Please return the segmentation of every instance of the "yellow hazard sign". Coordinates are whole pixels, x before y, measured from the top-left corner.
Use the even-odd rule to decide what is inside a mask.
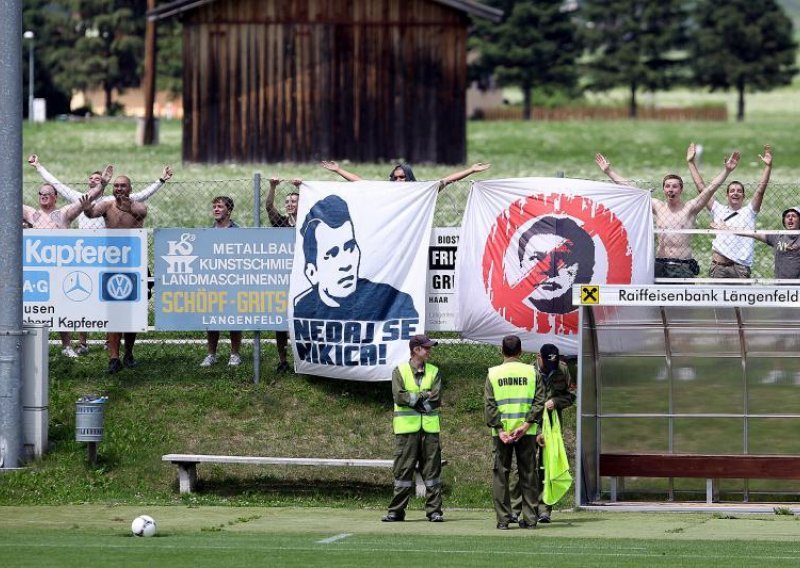
[[[600,298],[600,287],[597,285],[586,285],[581,287],[581,304],[599,304]]]

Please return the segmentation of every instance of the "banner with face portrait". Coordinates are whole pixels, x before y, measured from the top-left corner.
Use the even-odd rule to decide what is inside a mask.
[[[522,338],[524,351],[536,351],[545,343],[555,344],[563,355],[577,355],[578,335],[578,310],[572,303],[572,285],[583,283],[651,283],[653,279],[653,229],[650,193],[646,191],[593,181],[556,178],[518,178],[474,183],[469,196],[462,226],[456,270],[456,282],[459,330],[467,338],[497,345],[505,335],[514,334]]]
[[[296,372],[350,380],[371,381],[391,380],[392,368],[409,358],[408,341],[412,335],[424,333],[427,255],[439,182],[383,182],[361,181],[352,183],[332,182],[310,182],[302,184],[297,216],[295,253],[290,282],[288,318]]]

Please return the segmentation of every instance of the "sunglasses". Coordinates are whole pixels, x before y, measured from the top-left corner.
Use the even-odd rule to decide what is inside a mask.
[[[38,192],[38,195],[41,196],[50,196],[55,197],[55,193],[48,193]]]

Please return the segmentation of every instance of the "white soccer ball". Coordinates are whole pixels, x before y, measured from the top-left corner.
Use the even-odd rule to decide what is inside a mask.
[[[156,534],[156,523],[154,519],[147,515],[141,515],[133,520],[131,527],[133,535],[137,537],[150,537]]]

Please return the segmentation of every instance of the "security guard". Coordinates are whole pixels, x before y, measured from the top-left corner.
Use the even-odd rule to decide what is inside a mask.
[[[509,475],[514,454],[519,467],[519,476],[522,495],[522,518],[518,520],[520,528],[533,529],[537,523],[536,511],[539,497],[538,486],[535,480],[536,470],[536,447],[541,441],[536,430],[541,423],[544,406],[544,392],[533,367],[520,361],[522,346],[519,336],[509,335],[502,340],[503,364],[489,369],[485,389],[485,411],[486,423],[492,430],[494,440],[493,499],[496,513],[498,530],[506,530],[512,518],[509,488]]]
[[[426,516],[430,522],[443,522],[442,508],[441,469],[441,449],[439,440],[440,424],[439,415],[441,384],[437,367],[428,363],[432,347],[438,343],[423,335],[415,335],[409,340],[410,360],[395,367],[392,376],[392,388],[394,403],[393,429],[395,434],[395,455],[393,468],[394,480],[394,495],[382,522],[396,522],[405,520],[405,510],[415,486],[414,478],[418,462],[426,488]]]
[[[575,393],[577,388],[575,381],[572,377],[567,364],[561,360],[558,347],[550,343],[542,345],[536,359],[536,369],[539,380],[543,386],[545,402],[544,407],[549,413],[556,412],[563,427],[562,410],[571,406],[575,403],[576,397]],[[522,501],[518,484],[515,477],[516,471],[512,469],[510,486],[513,512],[517,516],[521,513]],[[540,465],[537,469],[539,488],[543,485],[545,473],[542,462],[542,449],[540,445],[537,449],[537,459]],[[551,522],[552,505],[545,505],[545,511],[538,518],[538,522],[545,524]]]

